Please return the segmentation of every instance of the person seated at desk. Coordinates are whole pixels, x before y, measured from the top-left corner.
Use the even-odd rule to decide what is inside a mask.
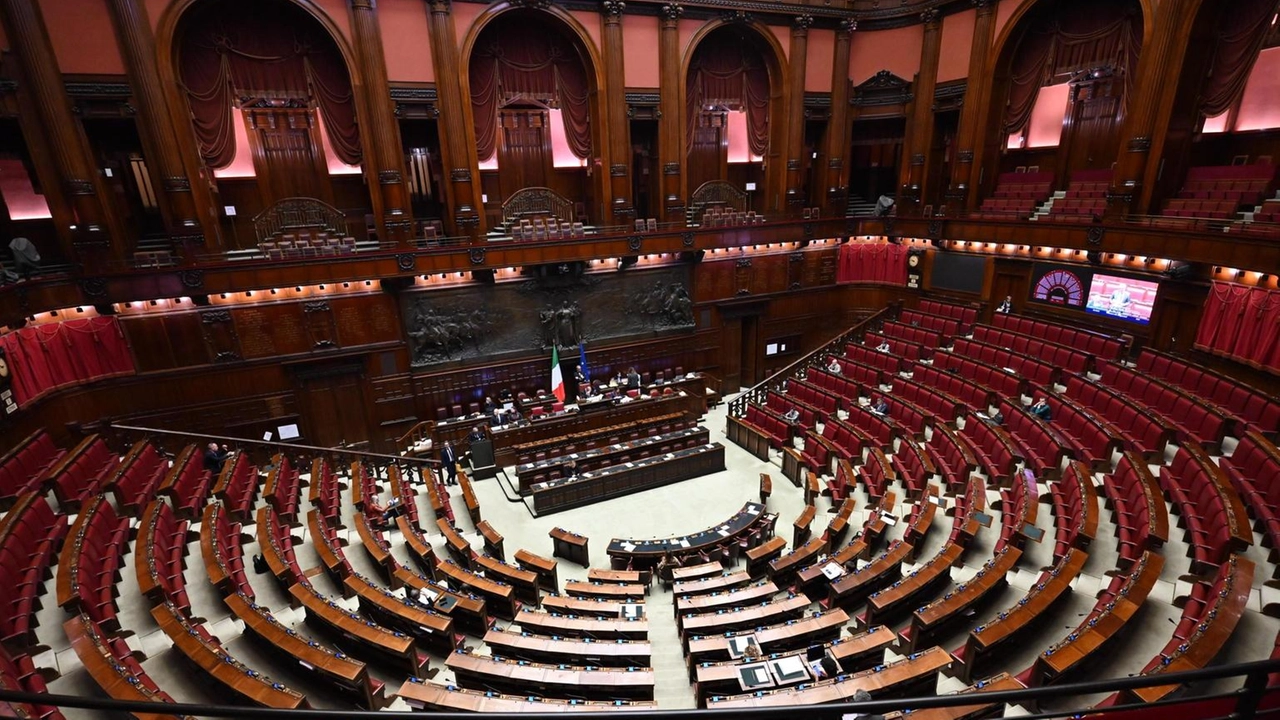
[[[877,415],[884,417],[888,416],[889,407],[883,396],[876,395],[871,399],[870,406],[870,410]]]
[[[492,415],[497,410],[499,406],[495,400],[490,396],[487,395],[484,400],[483,411],[485,415]]]
[[[995,312],[1005,314],[1011,313],[1012,309],[1012,299],[1010,295],[1007,295],[1000,305],[996,308]]]
[[[563,466],[564,478],[567,479],[575,479],[577,476],[576,460],[571,459]]]
[[[754,662],[758,661],[763,657],[763,653],[760,647],[753,637],[743,649],[742,655],[744,660],[750,662]]]
[[[783,415],[783,419],[790,424],[794,425],[798,423],[800,417],[800,413],[796,407],[793,406]]]
[[[842,367],[837,358],[832,356],[826,370],[834,375],[842,375]]]
[[[876,349],[877,351],[887,353],[891,352],[891,348],[890,344],[886,338]]]
[[[384,509],[381,518],[381,524],[384,529],[390,529],[396,525],[396,518],[406,514],[407,508],[402,501],[400,497],[393,497],[390,502]]]
[[[625,386],[626,381],[620,369],[609,382],[609,387],[614,388]]]
[[[483,425],[475,425],[467,436],[468,443],[471,443],[488,439]]]
[[[1029,408],[1029,412],[1043,421],[1048,422],[1052,421],[1052,411],[1045,398],[1039,396]]]

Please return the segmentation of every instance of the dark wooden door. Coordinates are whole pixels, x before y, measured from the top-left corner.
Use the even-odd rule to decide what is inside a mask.
[[[499,117],[500,141],[498,151],[499,181],[502,198],[507,198],[519,190],[530,187],[549,187],[552,162],[552,153],[548,111],[541,109],[508,109],[500,110]]]
[[[1115,160],[1119,147],[1119,136],[1124,117],[1120,96],[1122,89],[1122,81],[1116,77],[1078,85],[1072,88],[1072,100],[1063,144],[1067,154],[1065,163],[1060,163],[1060,185],[1065,186],[1071,171],[1086,169],[1104,169],[1110,167]]]
[[[761,373],[761,361],[762,349],[759,344],[758,316],[745,316],[741,322],[742,331],[741,354],[741,382],[743,386],[753,386],[762,380]]]
[[[340,445],[366,447],[371,436],[365,399],[363,375],[352,372],[336,373],[305,373],[300,376],[300,404],[303,410],[303,440],[308,444],[326,447],[336,447]]]
[[[741,386],[742,378],[743,319],[739,317],[725,318],[722,325],[721,352],[720,364],[722,376],[722,389],[725,394],[736,393]]]
[[[333,192],[314,111],[307,108],[254,108],[243,111],[249,128],[254,165],[263,207],[268,207],[282,199],[293,197],[315,198],[333,204]]]

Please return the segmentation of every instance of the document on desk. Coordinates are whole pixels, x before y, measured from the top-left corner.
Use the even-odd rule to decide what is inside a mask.
[[[717,529],[717,533],[721,536],[723,537],[727,537],[731,534],[727,531],[722,529],[718,530]]]
[[[803,659],[796,655],[790,655],[771,661],[769,665],[775,677],[779,684],[796,682],[808,679],[809,675]]]
[[[636,545],[630,542],[624,542],[620,545],[624,550],[628,552],[632,552],[636,549]]]
[[[678,544],[682,547],[686,548],[690,547],[690,542],[686,539],[681,539]]]
[[[758,665],[743,666],[740,671],[744,686],[749,689],[755,687],[773,685],[768,668],[763,664]]]

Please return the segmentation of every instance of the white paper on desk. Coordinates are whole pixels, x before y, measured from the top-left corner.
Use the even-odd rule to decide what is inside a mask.
[[[612,447],[615,449],[621,449],[622,447],[622,445],[620,444],[616,444]]]
[[[299,665],[306,669],[310,671],[315,669],[313,665],[303,661],[299,661]]]
[[[632,552],[638,547],[634,544],[629,542],[625,542],[621,544],[622,548],[628,552]]]
[[[887,514],[882,514],[882,518],[886,525],[891,527],[897,524],[898,520],[895,516]]]
[[[632,462],[627,462],[624,467],[631,468],[635,467],[635,464]]]
[[[747,514],[758,515],[760,511],[758,507],[749,507],[747,510]]]
[[[730,533],[724,530],[718,530],[717,532],[720,536],[724,537],[728,537]]]
[[[807,677],[807,673],[804,662],[798,655],[788,655],[771,662],[780,680],[788,680],[798,677]]]
[[[569,455],[569,457],[572,459],[576,459],[580,456],[576,453],[574,453]]]
[[[686,539],[681,539],[678,544],[685,548],[691,547],[690,546],[690,542]]]

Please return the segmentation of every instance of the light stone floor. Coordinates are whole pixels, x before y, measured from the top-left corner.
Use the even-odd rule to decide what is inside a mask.
[[[726,404],[721,404],[704,418],[714,440],[725,444],[727,471],[536,519],[499,479],[476,482],[483,517],[504,536],[508,557],[520,548],[551,557],[550,529],[561,526],[589,537],[592,565],[608,567],[606,548],[611,537],[650,538],[687,534],[719,523],[758,496],[758,474],[769,471],[775,479],[769,510],[778,514],[778,533],[790,539],[792,522],[804,507],[802,492],[782,477],[777,454],[766,464],[724,438]],[[1115,651],[1091,665],[1081,681],[1134,674],[1164,646],[1180,614],[1173,600],[1189,588],[1177,578],[1190,570],[1185,545],[1176,527],[1163,551],[1167,564],[1153,594]],[[1109,581],[1106,571],[1116,566],[1115,528],[1105,507],[1084,573],[1073,584],[1074,592],[1048,612],[1038,630],[1026,640],[1005,648],[980,670],[982,675],[1026,669],[1041,649],[1065,636],[1093,606],[1095,593]],[[247,665],[307,694],[314,708],[350,708],[343,698],[322,687],[243,636],[204,574],[197,540],[188,547],[186,583],[195,614],[208,620],[210,631]],[[226,696],[198,681],[155,625],[137,591],[134,569],[136,552],[128,554],[119,588],[122,627],[137,631],[127,642],[148,656],[142,665],[153,679],[179,702],[226,702]],[[658,705],[667,709],[691,708],[695,704],[670,606],[672,595],[656,584],[647,601]],[[1264,604],[1276,602],[1276,591],[1261,585],[1273,572],[1264,548],[1253,547],[1247,555],[1259,565],[1250,609],[1218,663],[1263,659],[1270,653],[1280,622],[1261,613]],[[51,692],[97,696],[100,692],[81,667],[60,629],[65,616],[47,593],[37,635],[51,649],[35,658],[39,666],[57,669],[62,676],[50,684]],[[967,626],[986,622],[1014,603],[1033,585],[1042,568],[1052,563],[1053,515],[1046,504],[1035,523],[1046,531],[1046,542],[1028,545],[1017,570],[1009,574],[1009,586],[975,612]],[[286,595],[269,575],[249,575],[260,603],[271,608],[282,622],[315,637],[302,623],[303,612],[289,609]],[[951,576],[954,584],[970,578],[992,554],[999,532],[999,513],[992,513],[996,523],[981,532]],[[951,519],[939,514],[913,565],[903,566],[906,574],[941,550],[950,532]],[[345,553],[358,572],[375,575],[350,522],[350,492],[343,492],[343,513],[350,543]],[[469,520],[456,487],[449,489],[459,527],[477,549],[483,545]],[[303,569],[320,565],[304,528],[297,528],[295,552]],[[585,569],[562,559],[559,564],[560,581],[585,578]],[[405,678],[373,664],[371,670],[393,692]],[[340,599],[339,587],[322,573],[312,576],[318,589]],[[859,488],[854,495],[858,503],[851,525],[860,527],[866,515],[866,497]],[[828,520],[829,498],[821,498],[813,530],[820,534]],[[967,632],[959,630],[937,642],[952,651],[962,646]],[[259,551],[252,525],[244,527],[246,559]],[[393,551],[401,563],[411,564],[400,536],[390,533]],[[952,692],[964,686],[958,680],[940,674],[937,692]],[[1070,706],[1081,707],[1103,699],[1101,694],[1074,698]],[[94,718],[92,713],[68,709],[67,718]],[[440,534],[429,535],[439,554],[444,555]],[[418,497],[423,518],[431,516],[424,496]],[[469,638],[467,645],[485,653],[479,638]],[[450,682],[450,673],[443,669],[433,681]],[[1025,714],[1024,708],[1008,707],[1006,715]],[[387,709],[404,710],[406,704],[397,699]],[[890,532],[890,540],[902,534],[902,522]],[[1224,682],[1207,689],[1218,690],[1239,686]],[[439,658],[432,658],[432,667],[443,668]],[[342,603],[356,610],[354,599]],[[898,507],[904,517],[910,508]]]

